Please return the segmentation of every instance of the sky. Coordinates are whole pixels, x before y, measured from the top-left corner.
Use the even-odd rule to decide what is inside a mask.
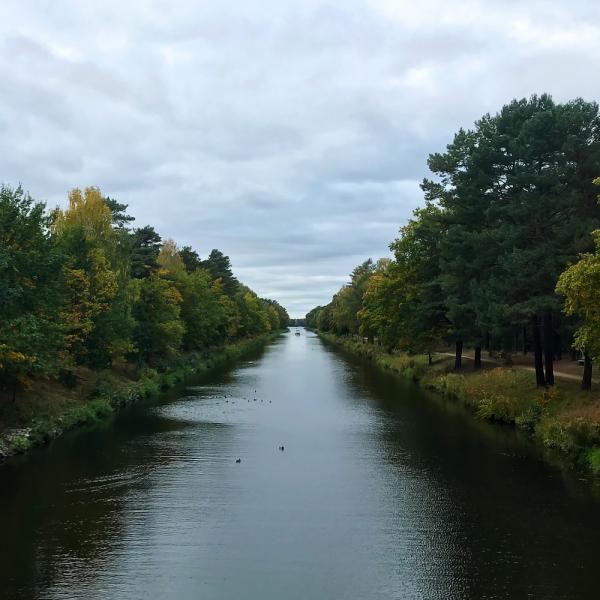
[[[423,201],[418,182],[428,175],[427,155],[444,149],[461,126],[467,128],[487,112],[494,113],[512,99],[548,91],[557,101],[600,99],[600,3],[595,0],[544,1],[398,0],[276,1],[1,0],[0,9],[0,181],[13,186],[19,183],[36,199],[64,207],[70,188],[92,186],[127,205],[138,226],[152,224],[163,237],[195,248],[203,258],[215,247],[231,257],[235,274],[261,296],[279,300],[295,318],[328,301],[360,261],[389,255],[388,245]]]

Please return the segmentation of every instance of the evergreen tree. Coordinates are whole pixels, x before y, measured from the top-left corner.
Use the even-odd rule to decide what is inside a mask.
[[[130,270],[132,278],[141,279],[148,277],[154,272],[158,270],[158,264],[157,260],[161,248],[162,240],[159,234],[150,226],[149,225],[134,230],[131,236],[131,266]]]
[[[207,259],[201,263],[201,267],[209,271],[214,279],[221,279],[225,293],[230,297],[235,296],[240,286],[239,282],[233,275],[231,267],[230,259],[217,249],[213,249]]]

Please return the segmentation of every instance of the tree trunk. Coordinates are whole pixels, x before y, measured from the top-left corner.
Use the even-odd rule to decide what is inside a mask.
[[[455,364],[454,369],[459,371],[462,367],[462,360],[463,344],[463,340],[458,340],[460,341],[456,341],[455,350]]]
[[[540,331],[538,319],[537,315],[533,315],[532,320],[533,346],[534,354],[534,359],[536,378],[536,383],[538,387],[544,387],[546,384],[544,374],[542,352]]]
[[[432,356],[431,352],[428,352],[428,363],[430,367],[432,364]]]
[[[523,328],[523,355],[527,355],[527,328],[525,325]]]
[[[548,311],[549,312],[544,313],[543,319],[544,337],[544,349],[545,369],[546,385],[554,385],[554,374],[553,370],[554,352],[554,337],[552,325],[552,313]]]
[[[480,344],[475,347],[474,352],[475,352],[474,357],[474,369],[476,370],[481,369],[482,365],[481,354],[481,346]]]
[[[592,361],[587,352],[584,355],[584,368],[582,380],[581,389],[587,391],[591,391],[592,387]]]

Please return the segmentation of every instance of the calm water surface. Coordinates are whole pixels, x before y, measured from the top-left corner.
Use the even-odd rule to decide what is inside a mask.
[[[285,335],[260,354],[229,372],[214,374],[158,405],[140,407],[122,414],[115,422],[88,432],[73,433],[20,461],[0,467],[0,599],[194,599],[297,600],[517,598],[600,598],[600,505],[589,484],[539,461],[527,440],[512,431],[476,422],[455,405],[426,397],[414,387],[332,351],[309,332]]]

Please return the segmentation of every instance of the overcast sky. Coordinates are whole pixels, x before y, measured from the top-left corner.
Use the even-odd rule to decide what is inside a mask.
[[[595,0],[578,1],[348,0],[331,2],[307,0],[117,1],[1,0],[0,5],[0,181],[13,185],[20,182],[37,199],[63,205],[70,187],[95,185],[108,195],[128,204],[139,225],[153,224],[162,236],[193,246],[204,258],[214,246],[230,256],[237,276],[261,295],[279,300],[295,317],[329,300],[358,262],[387,255],[389,243],[422,200],[418,182],[427,174],[426,155],[443,149],[457,130],[514,98],[547,91],[560,101],[579,96],[591,101],[600,98],[600,3]]]

